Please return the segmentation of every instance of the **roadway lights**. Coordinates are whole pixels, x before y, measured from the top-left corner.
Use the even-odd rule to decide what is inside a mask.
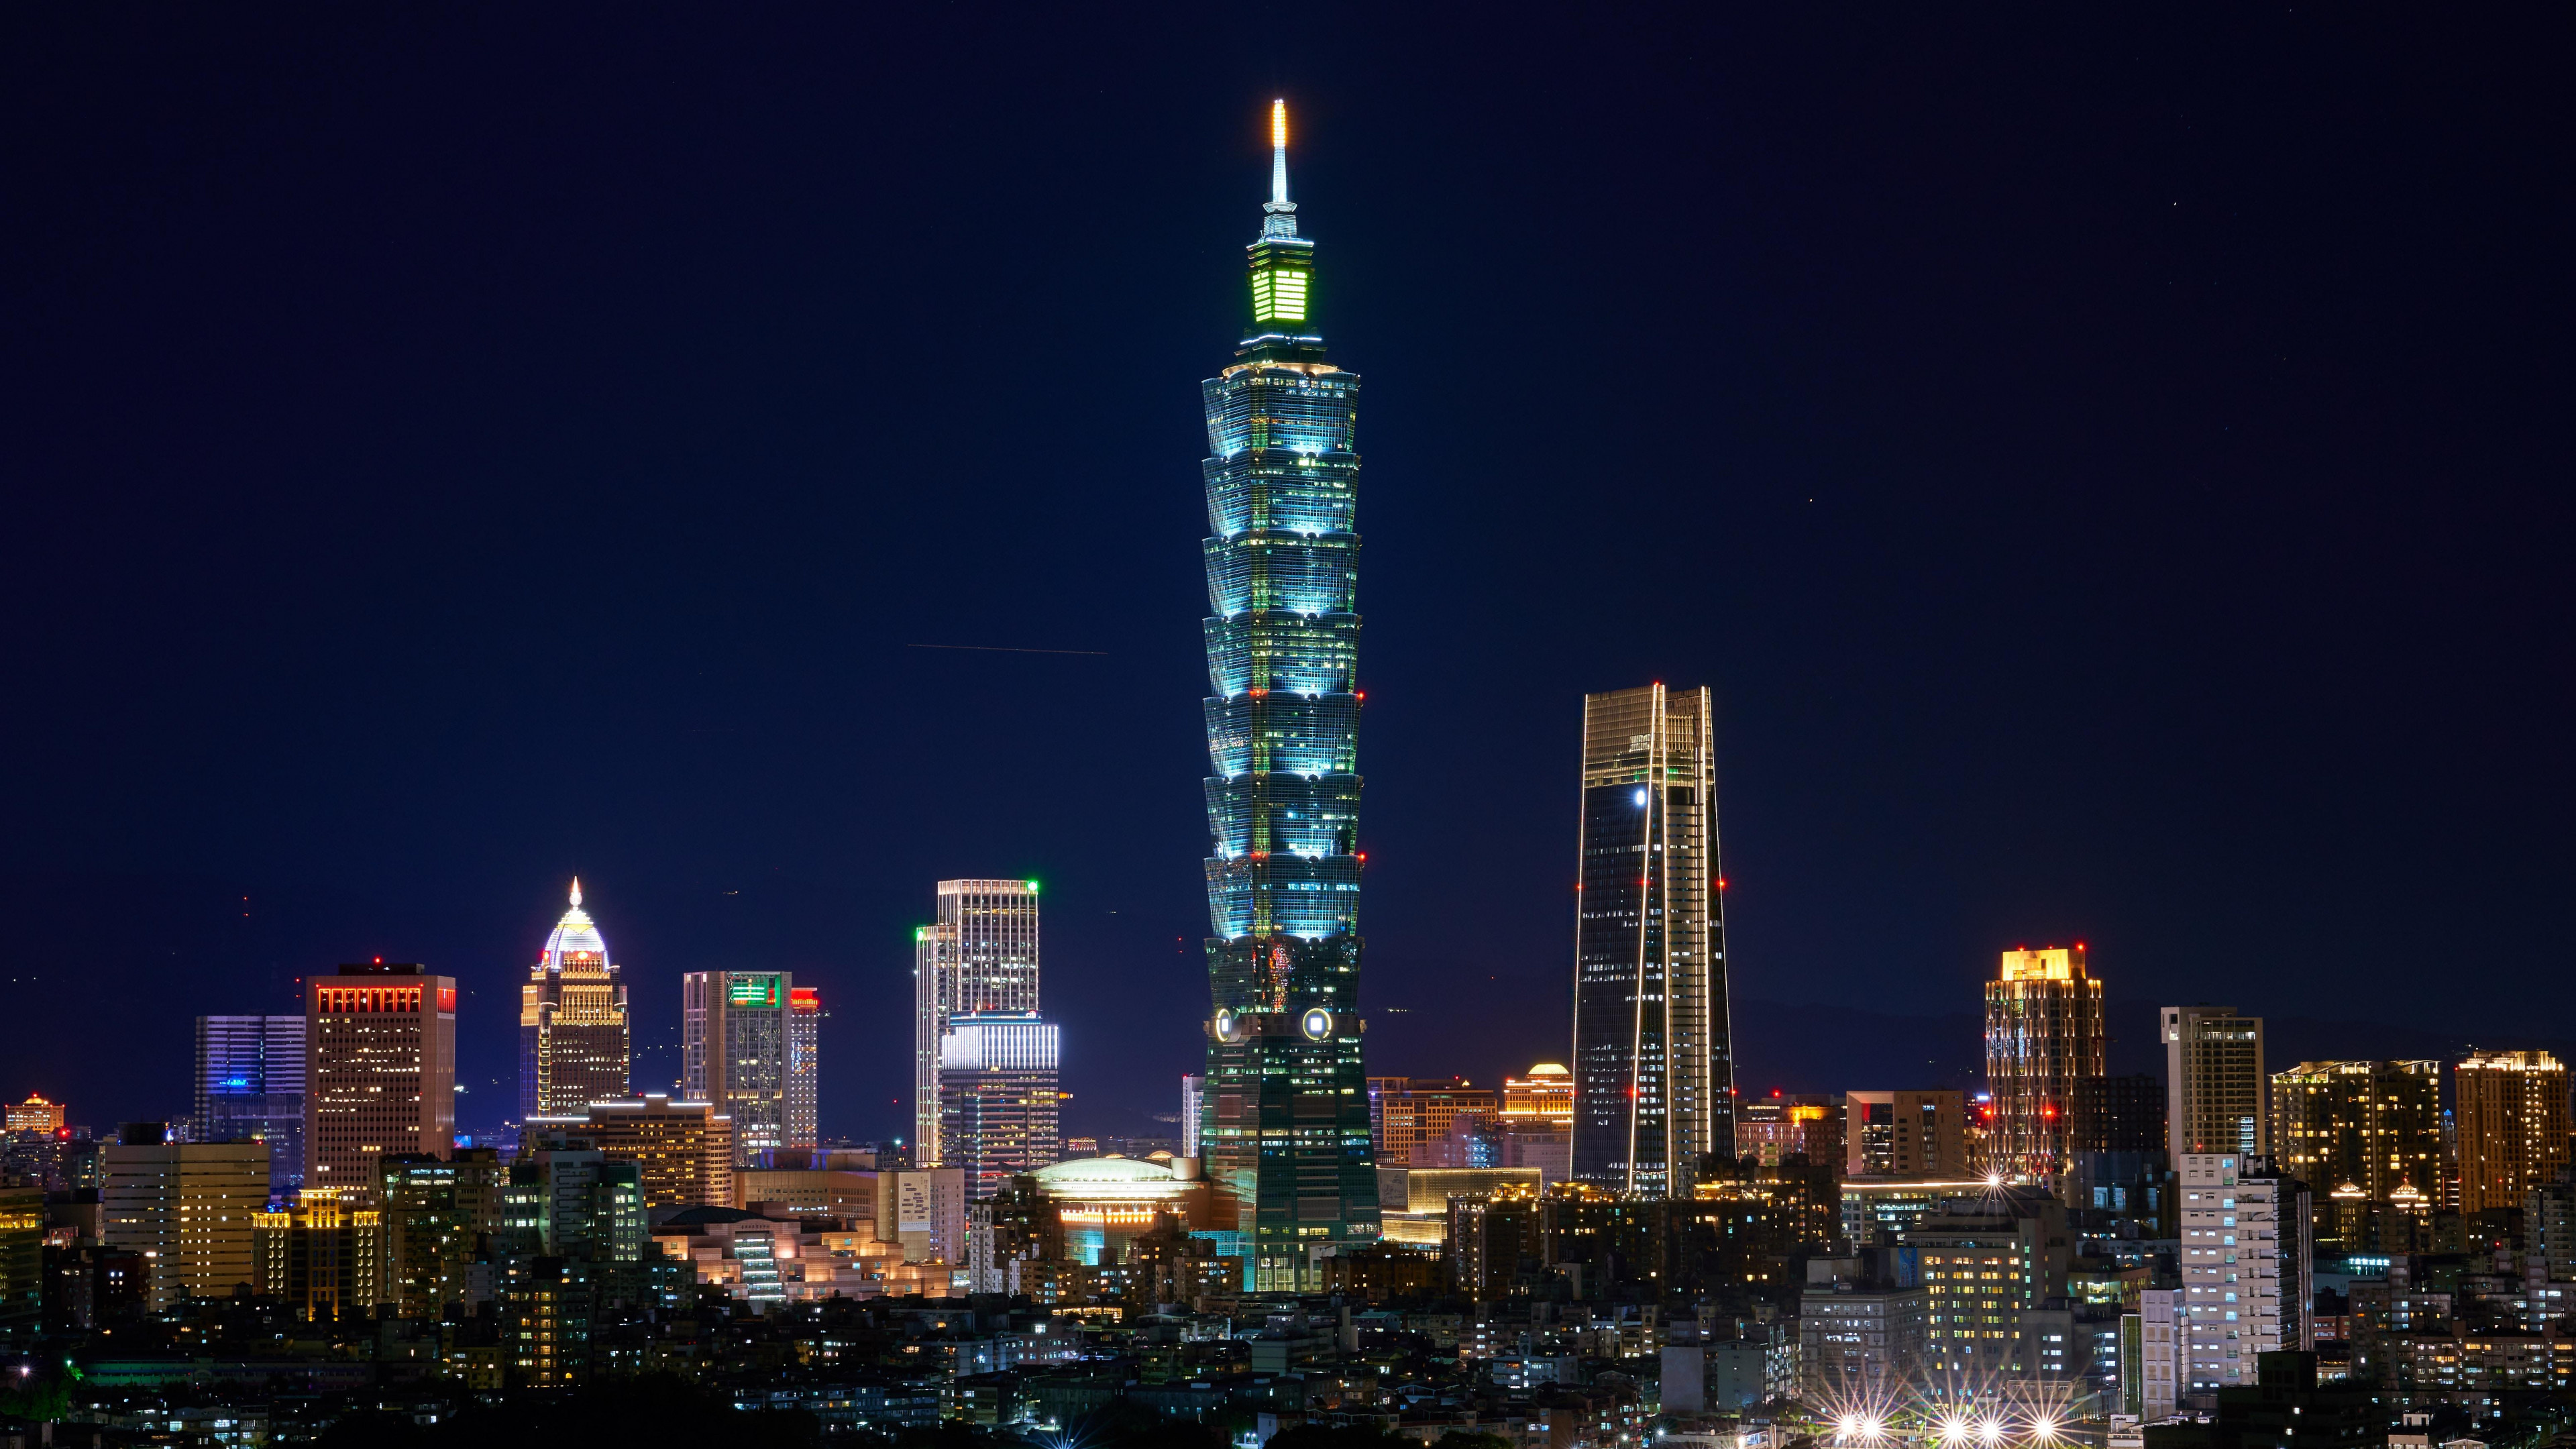
[[[2004,1436],[2004,1427],[1998,1419],[1988,1418],[1978,1424],[1978,1437],[1983,1444],[1990,1445],[2000,1444]]]

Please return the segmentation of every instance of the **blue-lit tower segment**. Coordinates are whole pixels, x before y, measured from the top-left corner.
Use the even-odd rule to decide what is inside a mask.
[[[1212,934],[1207,944],[1213,1003],[1201,1136],[1210,1176],[1236,1200],[1250,1289],[1309,1292],[1321,1287],[1321,1258],[1376,1239],[1379,1222],[1359,1022],[1357,691],[1355,375],[1331,365],[1311,324],[1314,252],[1287,197],[1284,105],[1273,106],[1273,182],[1262,234],[1248,249],[1252,327],[1228,368],[1202,385],[1211,455],[1202,463],[1212,535],[1203,545],[1212,615],[1204,622],[1211,692],[1204,707],[1212,773],[1204,785],[1214,852],[1205,864]]]

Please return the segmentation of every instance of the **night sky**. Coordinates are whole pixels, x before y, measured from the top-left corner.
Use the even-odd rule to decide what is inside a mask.
[[[682,970],[782,966],[825,992],[824,1132],[902,1133],[912,937],[942,876],[1028,876],[1044,882],[1046,1007],[1067,1024],[1071,1129],[1150,1133],[1201,1052],[1201,380],[1229,361],[1267,178],[1266,105],[1289,99],[1301,225],[1320,242],[1319,321],[1362,392],[1364,923],[1371,1071],[1490,1079],[1567,1051],[1580,695],[1655,681],[1716,687],[1735,1021],[1749,1091],[1954,1084],[1975,1059],[1976,988],[2003,947],[2084,939],[2114,1004],[2115,1066],[2148,1066],[2155,1004],[2211,1000],[2274,1017],[2273,1062],[2576,1039],[2571,910],[2570,95],[2564,13],[2221,7],[2093,13],[1332,7],[15,7],[0,30],[0,1095],[46,1091],[92,1126],[186,1112],[190,1016],[295,1008],[298,975],[377,954],[459,976],[466,1124],[510,1106],[516,989],[578,872],[637,1002],[639,1087],[671,1081]]]

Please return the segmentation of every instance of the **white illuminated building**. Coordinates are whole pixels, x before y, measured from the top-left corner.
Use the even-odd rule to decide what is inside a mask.
[[[2184,1407],[2214,1409],[2218,1389],[2256,1383],[2259,1353],[2307,1348],[2310,1343],[2310,1250],[2306,1230],[2310,1197],[2302,1183],[2273,1173],[2266,1159],[2234,1153],[2184,1153],[2179,1163],[2181,1292],[2177,1309],[2175,1371]]]
[[[1040,975],[1038,882],[1025,880],[957,879],[937,883],[937,921],[916,931],[915,1075],[914,1090],[916,1161],[923,1166],[942,1165],[940,1068],[951,1018],[968,1013],[1033,1013],[1039,1010]]]

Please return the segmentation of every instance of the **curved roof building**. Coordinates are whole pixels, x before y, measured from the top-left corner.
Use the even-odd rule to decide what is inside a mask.
[[[535,1116],[583,1113],[590,1103],[629,1095],[630,1031],[625,983],[596,924],[582,906],[583,895],[577,876],[570,887],[569,906],[547,939],[522,993],[519,1113],[522,1121]]]

